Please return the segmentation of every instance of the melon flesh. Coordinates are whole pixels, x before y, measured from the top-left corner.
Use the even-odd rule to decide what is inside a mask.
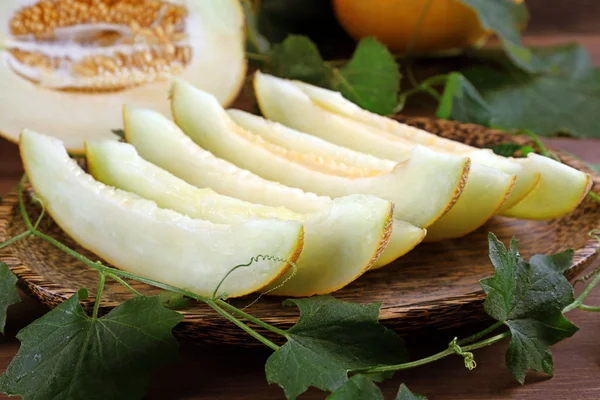
[[[476,149],[458,142],[448,140],[385,117],[370,113],[344,98],[340,93],[295,81],[286,80],[259,73],[256,74],[254,82],[256,94],[261,110],[266,117],[295,129],[320,137],[333,143],[382,158],[399,161],[406,157],[407,153],[418,144],[439,152],[469,157],[474,165],[483,165],[517,177],[513,188],[500,208],[494,210],[501,211],[514,205],[532,191],[540,178],[536,171],[525,169],[519,164],[502,157],[497,157],[489,150]],[[311,116],[302,119],[300,115]]]
[[[428,132],[364,110],[345,99],[340,94],[300,82],[294,82],[315,104],[334,113],[359,123],[365,127],[371,128],[371,133],[376,135],[389,134],[439,150],[467,156],[476,164],[482,164],[517,176],[514,188],[506,203],[500,208],[499,213],[503,215],[526,219],[548,219],[562,216],[569,213],[578,206],[589,190],[590,179],[587,174],[567,166],[559,166],[559,162],[550,159],[540,163],[538,157],[530,157],[523,159],[507,158],[495,154],[489,149],[480,149],[434,135]],[[559,196],[548,196],[549,192],[562,194]],[[520,207],[521,201],[526,203]],[[566,175],[569,179],[565,180]]]
[[[301,222],[264,219],[228,225],[190,218],[170,210],[161,209],[154,202],[143,199],[133,194],[106,186],[85,173],[68,155],[62,143],[57,139],[25,129],[20,138],[20,151],[26,172],[33,187],[45,205],[46,209],[60,227],[80,244],[120,269],[206,296],[210,296],[221,280],[234,265],[246,263],[254,256],[266,254],[293,261],[297,260],[302,247],[303,230]],[[231,296],[240,296],[260,290],[289,270],[288,263],[276,261],[260,261],[247,268],[236,269],[225,281],[219,290]]]
[[[515,181],[515,177],[500,171],[480,165],[473,164],[471,168],[468,180],[460,197],[453,207],[428,229],[426,241],[433,241],[463,236],[478,228],[491,218],[508,196]],[[368,170],[391,171],[396,165],[395,161],[381,159],[345,148],[323,140],[317,137],[288,128],[278,123],[266,120],[261,117],[237,110],[232,110],[227,113],[240,126],[265,139],[273,142],[289,150],[301,152],[307,154],[313,153],[323,157],[329,157],[353,166],[364,168]],[[410,152],[406,152],[401,147],[397,160],[402,159],[401,155],[410,156]]]
[[[121,128],[120,110],[124,102],[168,112],[167,93],[172,76],[179,76],[212,93],[224,104],[233,100],[239,91],[246,72],[244,25],[243,13],[238,0],[140,0],[136,3],[125,0],[72,1],[68,0],[1,0],[0,6],[0,105],[3,111],[0,120],[0,134],[15,143],[22,128],[43,131],[62,140],[71,152],[82,152],[85,139],[119,139],[110,130]],[[52,15],[53,11],[62,15],[62,24],[53,29],[50,24],[59,22]],[[43,22],[31,25],[34,10]],[[121,10],[123,5],[137,7],[129,14]],[[84,5],[85,12],[75,10],[77,4]],[[100,11],[103,5],[109,12]]]
[[[332,208],[333,201],[330,197],[320,196],[264,179],[246,170],[241,169],[201,148],[182,132],[173,121],[154,111],[129,107],[124,107],[125,134],[128,142],[134,146],[141,157],[196,187],[212,189],[218,193],[254,203],[277,207],[284,207],[296,213],[305,214],[318,212]],[[392,233],[389,244],[373,267],[379,267],[389,263],[413,249],[425,237],[425,231],[406,222],[394,219],[392,226]]]
[[[542,220],[556,218],[571,212],[578,206],[591,188],[593,182],[589,175],[571,167],[546,157],[530,152],[526,158],[516,160],[541,173],[543,177],[535,190],[514,206],[505,211],[503,215],[519,218],[537,219]]]
[[[277,208],[254,204],[218,194],[210,189],[196,188],[166,171],[142,159],[132,145],[110,141],[86,141],[86,157],[90,171],[96,179],[108,185],[132,192],[155,202],[161,207],[171,209],[193,218],[204,219],[215,223],[230,224],[261,218],[276,218],[301,221],[304,227],[304,244],[302,252],[297,262],[297,270],[293,276],[291,272],[272,284],[270,294],[293,296],[305,296],[330,293],[350,283],[372,266],[387,245],[392,229],[392,203],[373,196],[355,195],[336,199],[328,206],[316,212],[300,215],[281,207]]]
[[[195,142],[215,155],[268,179],[323,195],[338,197],[350,194],[370,194],[395,202],[394,217],[424,228],[429,226],[444,214],[455,203],[466,181],[470,162],[468,158],[435,153],[421,146],[416,147],[406,162],[398,165],[390,172],[364,177],[348,176],[347,168],[341,169],[335,174],[321,170],[318,163],[298,162],[292,157],[286,156],[286,150],[242,129],[233,122],[212,95],[202,91],[183,81],[176,80],[171,91],[172,112],[175,122]],[[279,151],[273,151],[272,147],[277,147]]]

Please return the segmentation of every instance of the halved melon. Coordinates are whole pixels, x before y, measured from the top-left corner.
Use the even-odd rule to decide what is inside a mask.
[[[508,196],[514,183],[515,177],[506,173],[480,165],[472,165],[467,183],[461,195],[454,206],[436,222],[428,228],[428,234],[424,241],[432,241],[463,236],[479,227],[492,217]],[[356,167],[361,167],[369,170],[390,171],[397,165],[394,161],[381,159],[345,148],[323,140],[317,137],[288,128],[278,123],[266,120],[261,117],[237,110],[229,110],[229,114],[240,126],[265,139],[273,142],[289,150],[297,151],[307,154],[313,153],[323,157],[329,157]],[[410,153],[403,153],[401,148],[398,152],[410,157]]]
[[[132,145],[111,141],[86,141],[87,162],[91,173],[96,179],[108,185],[132,192],[155,202],[161,207],[171,209],[193,218],[204,219],[215,223],[230,224],[261,218],[273,218],[302,221],[304,228],[304,246],[297,263],[297,270],[293,277],[285,276],[272,284],[275,289],[268,293],[292,296],[305,296],[330,293],[350,283],[371,267],[386,247],[392,231],[392,220],[393,204],[374,196],[356,195],[336,199],[320,211],[302,215],[290,211],[282,207],[276,208],[255,204],[218,194],[212,190],[196,188],[166,171],[142,159]]]
[[[237,224],[226,225],[190,218],[172,211],[159,208],[154,202],[143,199],[136,195],[106,186],[85,173],[68,155],[60,140],[24,129],[20,139],[20,151],[26,172],[35,190],[58,225],[76,241],[105,260],[124,270],[209,297],[223,277],[237,264],[247,263],[250,258],[260,254],[266,254],[293,261],[297,259],[302,248],[303,232],[302,224],[298,221],[270,219],[255,220]],[[289,269],[287,263],[276,261],[260,261],[247,268],[236,269],[224,282],[220,289],[230,296],[239,296],[257,291],[277,279]]]
[[[168,106],[167,93],[171,76],[181,76],[214,95],[223,103],[228,103],[236,96],[242,84],[246,69],[244,49],[243,14],[238,0],[1,0],[0,5],[0,101],[3,110],[0,119],[0,131],[8,140],[17,141],[20,130],[26,127],[42,130],[61,139],[72,152],[82,152],[84,139],[101,138],[117,138],[110,130],[121,127],[120,108],[126,102],[167,112]]]
[[[266,117],[295,129],[320,137],[333,143],[382,158],[398,161],[403,160],[411,149],[418,144],[426,146],[434,150],[450,154],[457,154],[471,158],[472,163],[493,168],[517,177],[513,188],[500,208],[494,210],[501,211],[510,207],[525,197],[535,186],[540,178],[539,173],[506,159],[495,155],[491,152],[470,147],[458,142],[448,140],[396,121],[366,111],[344,98],[340,93],[295,81],[285,80],[257,72],[254,82],[256,94],[261,110]],[[309,116],[304,118],[299,115]]]
[[[246,170],[241,169],[201,148],[185,135],[175,123],[164,116],[154,111],[130,107],[124,107],[124,124],[127,141],[133,145],[141,157],[193,185],[202,188],[210,188],[221,194],[255,203],[278,207],[282,206],[294,212],[305,214],[331,209],[333,200],[328,197],[320,196],[264,179]],[[392,226],[392,235],[386,249],[374,266],[377,267],[385,265],[412,250],[425,236],[425,231],[406,222],[395,219]]]
[[[421,227],[427,227],[441,217],[456,201],[466,181],[470,162],[468,158],[436,153],[421,146],[416,147],[407,161],[395,167],[393,171],[372,176],[354,178],[348,176],[348,168],[340,169],[337,175],[321,170],[318,162],[298,162],[296,157],[288,157],[289,151],[268,142],[236,125],[229,117],[214,97],[181,80],[176,80],[171,91],[171,103],[174,120],[187,135],[198,144],[217,156],[270,180],[324,195],[335,197],[358,193],[374,195],[395,202],[394,217]],[[273,146],[279,150],[273,152]]]

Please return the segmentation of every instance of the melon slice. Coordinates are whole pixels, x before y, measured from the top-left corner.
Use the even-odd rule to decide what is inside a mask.
[[[68,155],[60,140],[25,129],[20,138],[20,151],[26,172],[37,194],[44,202],[46,209],[60,227],[84,247],[121,269],[205,296],[210,296],[221,280],[235,265],[245,263],[253,256],[266,254],[293,261],[297,259],[302,248],[303,230],[301,222],[272,219],[256,220],[238,224],[215,224],[205,220],[193,219],[170,210],[161,209],[154,203],[127,192],[108,187],[86,174]],[[239,296],[260,290],[289,270],[287,263],[276,261],[259,261],[251,266],[234,270],[219,289],[231,296]]]
[[[219,194],[210,189],[196,188],[166,171],[142,159],[132,145],[111,141],[86,141],[87,162],[91,173],[96,179],[108,185],[132,192],[155,202],[161,207],[171,209],[193,218],[203,219],[222,224],[232,224],[260,218],[274,218],[302,221],[304,228],[304,246],[297,263],[297,272],[292,276],[285,276],[272,284],[273,290],[268,293],[291,296],[305,296],[330,293],[350,283],[371,267],[386,247],[392,230],[392,203],[373,196],[355,195],[337,199],[319,211],[303,215],[292,212],[282,207],[277,208],[254,204]]]
[[[551,159],[531,152],[526,158],[514,160],[526,164],[528,168],[538,171],[542,174],[542,178],[535,190],[514,206],[505,211],[503,215],[512,217],[542,220],[556,218],[571,212],[576,208],[587,194],[593,183],[590,176],[574,168]]]
[[[424,241],[433,241],[463,236],[478,228],[491,218],[506,199],[510,193],[515,180],[514,176],[485,166],[473,164],[471,168],[468,180],[462,193],[454,206],[436,222],[428,228],[428,234]],[[323,157],[328,157],[351,165],[369,170],[390,171],[397,165],[394,161],[381,159],[345,148],[323,140],[317,137],[288,128],[278,123],[238,110],[230,110],[228,113],[234,121],[242,127],[267,140],[275,143],[289,150],[301,152],[305,154],[313,153]],[[398,159],[404,154],[409,157],[411,152],[404,152],[400,149]]]
[[[124,124],[127,141],[133,145],[142,158],[199,188],[210,188],[221,194],[244,200],[252,203],[268,205],[274,207],[284,207],[296,213],[306,214],[332,208],[332,199],[324,196],[320,196],[264,179],[217,157],[196,145],[190,138],[186,136],[174,122],[155,111],[130,107],[124,107]],[[385,265],[407,253],[420,243],[425,235],[425,231],[406,222],[394,219],[392,227],[392,234],[389,244],[373,268]]]
[[[484,165],[518,176],[513,191],[504,205],[498,211],[503,215],[527,219],[549,219],[565,215],[577,207],[590,189],[590,178],[587,174],[550,159],[541,160],[538,155],[522,159],[507,158],[494,154],[492,150],[475,148],[456,141],[449,140],[389,118],[374,114],[357,106],[338,93],[300,82],[293,82],[316,104],[337,114],[371,128],[374,135],[383,132],[439,150],[468,156],[474,164]],[[553,193],[560,193],[561,196],[548,195]]]
[[[458,142],[448,140],[385,117],[370,113],[344,98],[340,93],[299,82],[281,79],[258,72],[255,77],[254,84],[257,97],[261,110],[266,117],[295,129],[320,137],[333,143],[382,158],[399,161],[406,157],[407,153],[418,144],[426,146],[434,150],[450,154],[457,154],[471,158],[472,163],[493,168],[517,177],[513,188],[502,205],[497,211],[502,211],[514,205],[532,191],[540,178],[539,172],[524,168],[520,165],[502,157],[496,156],[489,150],[476,149]],[[299,117],[303,115],[312,117]]]
[[[1,0],[0,5],[0,103],[3,111],[0,120],[0,133],[9,140],[17,141],[20,130],[26,127],[40,130],[63,140],[69,150],[82,153],[84,139],[101,138],[118,138],[110,131],[121,127],[120,110],[124,102],[168,112],[167,94],[171,76],[181,76],[214,95],[223,103],[229,103],[237,94],[245,77],[246,66],[244,50],[243,14],[238,0],[22,0]]]
[[[172,112],[175,121],[186,134],[199,145],[220,157],[267,179],[327,196],[338,197],[350,194],[372,194],[395,203],[394,217],[424,228],[429,226],[444,214],[456,201],[466,181],[470,162],[468,158],[436,153],[421,146],[416,147],[407,161],[395,167],[391,172],[365,177],[348,176],[348,168],[340,169],[337,175],[321,170],[318,162],[298,162],[295,156],[291,157],[286,154],[296,154],[266,141],[236,125],[228,116],[213,96],[196,88],[178,79],[174,84],[171,92]]]

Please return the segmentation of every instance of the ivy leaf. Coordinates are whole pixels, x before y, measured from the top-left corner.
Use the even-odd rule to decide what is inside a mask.
[[[326,400],[360,400],[364,399],[375,400],[384,400],[383,394],[377,385],[373,381],[361,374],[357,374],[351,378],[328,397]]]
[[[513,157],[516,153],[520,151],[522,157],[526,157],[530,153],[535,151],[531,146],[516,144],[518,143],[507,142],[509,143],[503,143],[491,146],[488,147],[496,154],[506,157]]]
[[[374,38],[365,38],[360,41],[349,63],[339,70],[334,70],[333,89],[340,91],[347,99],[368,110],[380,114],[392,114],[398,102],[397,95],[400,88],[400,75],[399,68],[393,56],[388,49]]]
[[[595,117],[600,106],[600,72],[594,69],[588,53],[585,49],[577,45],[568,45],[559,47],[540,49],[534,51],[539,60],[549,68],[533,76],[513,67],[506,66],[502,69],[495,69],[481,66],[468,69],[463,73],[480,94],[485,103],[473,102],[470,97],[462,98],[454,96],[453,101],[459,103],[453,106],[451,114],[452,118],[463,121],[481,123],[485,125],[505,129],[527,129],[545,137],[558,133],[565,133],[580,137],[596,138],[600,137],[600,120]],[[471,106],[469,113],[459,111]]]
[[[18,279],[10,269],[6,263],[0,262],[0,331],[3,335],[6,322],[7,312],[8,307],[21,301],[20,297],[17,291],[16,286]]]
[[[461,74],[461,73],[456,72],[449,74],[443,94],[436,113],[439,118],[446,119],[453,119],[466,122],[472,122],[488,126],[490,122],[492,112],[489,106],[474,86]]]
[[[509,250],[490,232],[489,237],[489,247],[490,257],[495,269],[494,276],[480,281],[481,286],[487,295],[484,305],[485,311],[493,318],[506,324],[512,333],[512,338],[506,354],[506,363],[512,374],[520,383],[524,383],[526,372],[531,369],[553,375],[553,361],[549,346],[573,335],[579,329],[562,316],[562,310],[574,301],[572,287],[564,275],[564,271],[570,267],[573,257],[573,250],[568,250],[551,256],[541,255],[534,255],[528,263],[519,256],[516,239],[512,239]]]
[[[319,296],[303,299],[288,299],[283,304],[288,306],[295,305],[301,310],[299,320],[294,326],[286,331],[287,343],[270,356],[266,364],[266,375],[269,383],[277,383],[283,388],[288,399],[294,399],[312,386],[327,391],[335,391],[348,380],[347,373],[351,370],[379,365],[391,365],[407,361],[407,356],[404,341],[392,331],[387,329],[378,322],[380,303],[358,304],[340,301],[331,296]]]
[[[166,290],[162,290],[158,295],[160,303],[162,306],[172,310],[176,310],[185,308],[191,303],[191,299],[184,296],[184,295]]]
[[[424,396],[412,393],[405,384],[401,384],[397,395],[395,399],[396,400],[426,400],[428,399]]]
[[[534,54],[527,48],[521,44],[521,35],[519,31],[519,27],[524,25],[528,19],[528,14],[527,9],[524,3],[517,3],[511,0],[460,0],[466,5],[473,9],[477,14],[481,25],[487,30],[494,32],[499,38],[507,54],[515,65],[527,72],[531,72],[535,71],[541,67]]]
[[[141,399],[145,395],[151,372],[157,367],[173,361],[177,356],[178,345],[170,332],[183,318],[179,313],[166,309],[160,305],[158,297],[139,296],[120,305],[102,318],[92,318],[87,315],[79,303],[80,298],[87,297],[87,290],[83,289],[56,308],[19,332],[17,337],[21,342],[21,347],[6,371],[0,378],[0,391],[10,395],[20,395],[25,399],[85,399],[89,398],[106,399]]]
[[[304,36],[294,35],[289,35],[282,43],[275,45],[270,57],[265,66],[265,71],[279,77],[299,80],[322,87],[329,87],[332,73],[331,68],[325,63],[320,54],[316,45],[308,38]]]

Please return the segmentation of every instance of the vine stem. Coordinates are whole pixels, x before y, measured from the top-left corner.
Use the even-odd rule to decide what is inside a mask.
[[[359,369],[351,371],[353,373],[366,373],[370,374],[372,373],[391,372],[413,368],[437,361],[450,355],[457,354],[453,349],[448,348],[448,349],[428,357],[416,361],[393,365],[370,368]],[[466,352],[488,346],[500,341],[510,336],[511,336],[510,330],[502,333],[474,344],[462,347],[462,350]]]
[[[584,299],[588,296],[591,291],[600,281],[600,272],[598,272],[593,279],[585,288],[580,295],[576,298],[574,302],[567,306],[563,311],[563,313],[569,312],[576,308],[585,309],[586,308],[595,308],[590,306],[585,306],[582,308]],[[589,309],[586,311],[590,311]]]
[[[600,306],[591,306],[583,304],[580,304],[578,308],[585,311],[596,312],[600,312]]]
[[[230,311],[263,328],[287,338],[287,334],[286,332],[263,321],[245,312],[222,300],[217,300],[216,303],[220,306]]]
[[[92,315],[92,319],[95,320],[97,319],[101,301],[102,294],[104,289],[106,275],[103,271],[99,272],[99,279],[97,292],[96,296]]]
[[[461,340],[457,342],[459,346],[463,346],[474,342],[475,341],[484,337],[491,333],[505,324],[501,321],[498,321],[489,327],[475,334]]]
[[[206,300],[207,304],[224,317],[246,332],[259,341],[272,349],[272,350],[277,351],[280,347],[274,343],[257,332],[240,321],[223,309],[217,304],[212,300]]]
[[[31,232],[29,231],[25,231],[16,236],[13,237],[2,243],[0,243],[0,249],[1,249],[8,246],[13,243],[18,241],[24,238],[31,236]]]
[[[118,276],[115,275],[111,273],[109,274],[108,274],[111,278],[115,280],[127,289],[137,296],[142,296],[142,294],[131,286],[128,283]]]

